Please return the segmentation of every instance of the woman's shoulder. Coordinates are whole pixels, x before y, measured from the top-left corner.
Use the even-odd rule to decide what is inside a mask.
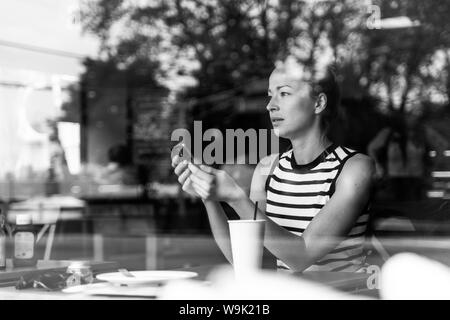
[[[375,163],[372,158],[364,153],[350,147],[342,145],[336,145],[334,152],[338,155],[341,160],[345,160],[344,167],[369,167]]]
[[[354,167],[355,166],[359,167],[360,166],[365,167],[369,167],[375,164],[372,158],[365,154],[355,151],[355,153],[346,161],[346,165]]]
[[[366,180],[371,181],[375,178],[375,163],[372,158],[366,155],[361,153],[356,152],[350,157],[349,157],[343,166],[339,179],[349,181],[349,182],[356,181]]]
[[[255,172],[262,175],[269,175],[271,172],[273,167],[277,164],[279,159],[284,155],[279,153],[278,153],[274,153],[266,156],[262,158],[261,159],[257,165]]]
[[[274,154],[270,154],[262,158],[261,159],[258,164],[259,165],[265,165],[273,163],[273,162],[278,159],[283,155],[279,153],[272,153]]]
[[[337,155],[339,159],[350,160],[348,159],[356,157],[360,159],[362,155],[362,158],[367,157],[365,158],[371,159],[370,157],[366,155],[366,153],[360,151],[354,148],[346,146],[347,145],[337,144],[333,144],[332,148],[332,152],[336,155]]]

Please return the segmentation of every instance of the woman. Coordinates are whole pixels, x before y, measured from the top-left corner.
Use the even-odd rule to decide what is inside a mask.
[[[284,64],[278,66],[270,75],[268,93],[270,100],[267,107],[276,135],[290,140],[293,149],[279,155],[271,155],[261,160],[254,171],[249,198],[227,173],[203,165],[197,166],[184,161],[177,165],[177,156],[171,162],[185,191],[196,194],[201,197],[206,208],[213,234],[220,248],[228,260],[232,262],[227,219],[218,201],[226,201],[242,219],[253,219],[254,202],[258,201],[257,218],[266,220],[266,225],[264,245],[277,259],[278,268],[296,271],[313,270],[354,272],[363,270],[365,256],[363,251],[364,235],[368,217],[367,209],[375,168],[369,157],[332,143],[327,136],[328,129],[337,112],[339,92],[335,76],[331,68],[325,67],[315,74],[316,81],[306,71]]]

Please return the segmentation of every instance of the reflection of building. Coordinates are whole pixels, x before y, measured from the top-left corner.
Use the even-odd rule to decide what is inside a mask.
[[[80,101],[81,149],[80,153],[82,162],[95,166],[106,166],[108,162],[108,151],[113,145],[123,144],[129,146],[133,165],[140,168],[140,178],[144,181],[148,172],[161,172],[160,158],[167,154],[169,149],[171,121],[170,106],[165,102],[168,94],[167,90],[161,88],[151,82],[151,74],[146,74],[141,80],[137,74],[129,75],[125,71],[117,70],[113,64],[97,62],[92,65],[80,87]],[[163,162],[167,162],[166,157]]]
[[[170,151],[171,143],[170,139],[171,133],[177,126],[178,117],[176,107],[169,102],[166,91],[159,90],[150,92],[141,91],[136,96],[134,100],[134,111],[136,115],[133,128],[133,146],[134,150],[133,154],[135,163],[148,169],[149,178],[154,181],[165,181],[173,174],[170,164]]]

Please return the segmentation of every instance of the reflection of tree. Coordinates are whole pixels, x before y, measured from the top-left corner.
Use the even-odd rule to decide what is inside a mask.
[[[371,65],[371,79],[374,83],[378,83],[378,88],[384,88],[384,95],[387,106],[391,109],[397,108],[404,112],[411,108],[417,108],[419,104],[428,103],[441,104],[449,101],[449,88],[446,84],[448,71],[450,67],[449,60],[444,58],[450,54],[448,50],[450,45],[448,13],[450,12],[450,2],[439,0],[425,2],[417,0],[403,1],[397,0],[388,2],[381,2],[382,8],[388,16],[407,15],[413,20],[419,20],[422,26],[400,30],[389,30],[372,34],[368,51],[373,53],[368,61]]]
[[[362,47],[365,53],[360,59],[362,66],[360,77],[362,81],[362,88],[369,93],[380,97],[389,111],[396,109],[405,112],[407,104],[417,108],[416,103],[427,97],[420,96],[433,82],[428,81],[427,77],[424,73],[424,69],[430,61],[430,57],[434,54],[440,45],[437,39],[440,27],[440,21],[430,21],[432,12],[437,10],[433,0],[426,4],[422,1],[413,0],[405,1],[394,1],[380,1],[382,13],[384,17],[408,15],[413,21],[417,19],[423,23],[421,27],[387,30],[367,30],[362,33]],[[450,6],[446,5],[447,8],[441,8],[446,14],[449,12]],[[443,14],[438,20],[444,19]]]
[[[424,20],[426,24],[427,36],[430,37],[429,42],[432,41],[432,45],[435,50],[432,54],[428,54],[425,59],[425,67],[423,72],[423,76],[432,86],[437,92],[444,94],[448,104],[450,101],[450,19],[447,18],[450,11],[450,2],[443,0],[435,0],[427,2],[420,3],[420,8],[423,8],[419,17],[419,18]],[[438,64],[442,63],[442,67],[436,66],[436,59]]]
[[[96,34],[102,41],[102,55],[125,72],[139,78],[139,74],[152,74],[154,80],[177,92],[187,87],[186,95],[199,98],[211,97],[203,100],[202,110],[213,110],[226,115],[234,103],[225,97],[239,95],[257,79],[266,78],[273,66],[273,62],[290,54],[310,66],[328,54],[335,57],[339,63],[339,72],[343,79],[344,95],[364,99],[369,96],[388,112],[398,110],[404,112],[438,103],[447,102],[450,95],[450,23],[447,16],[450,11],[450,3],[445,0],[424,1],[408,0],[372,1],[380,6],[382,17],[407,16],[422,23],[420,27],[386,30],[370,30],[366,28],[367,14],[367,4],[356,0],[331,1],[263,0],[178,0],[170,1],[156,0],[151,2],[115,0],[87,1],[81,11],[84,30]],[[105,68],[105,83],[111,81]]]
[[[446,13],[449,5],[444,1],[425,2],[416,0],[396,0],[380,2],[383,17],[406,15],[424,22],[426,27],[391,31],[365,30],[366,6],[355,0],[306,2],[290,0],[279,1],[275,4],[271,1],[210,1],[195,0],[157,1],[144,5],[131,1],[89,1],[81,12],[85,30],[97,34],[103,42],[102,52],[113,55],[119,63],[128,64],[137,59],[146,59],[150,56],[157,57],[162,62],[159,71],[163,74],[174,68],[180,75],[191,71],[198,82],[195,92],[200,95],[213,93],[244,84],[253,77],[266,76],[276,58],[293,52],[304,62],[312,61],[316,47],[328,45],[339,61],[356,63],[357,75],[364,78],[362,88],[367,88],[381,80],[387,87],[388,94],[399,86],[400,79],[404,78],[402,98],[412,86],[419,67],[425,57],[434,51],[443,38],[448,37]]]
[[[197,81],[194,93],[200,96],[210,94],[246,84],[249,79],[267,77],[276,58],[282,57],[295,51],[298,57],[306,62],[314,58],[314,49],[324,44],[324,37],[329,39],[332,49],[337,51],[339,46],[346,41],[350,29],[355,27],[350,23],[358,11],[357,1],[307,3],[293,0],[284,0],[275,5],[270,1],[227,1],[178,0],[170,2],[162,1],[155,1],[146,6],[131,5],[134,2],[114,1],[100,1],[89,3],[83,11],[83,20],[85,29],[98,35],[103,41],[103,51],[114,54],[123,64],[141,56],[157,56],[161,64],[161,73],[175,67],[179,74],[191,72]],[[114,29],[120,26],[122,35],[113,41]]]

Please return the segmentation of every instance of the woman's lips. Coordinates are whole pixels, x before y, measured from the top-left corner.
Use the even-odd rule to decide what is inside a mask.
[[[284,120],[285,119],[279,118],[271,118],[272,124],[275,125],[279,124],[280,122]]]

